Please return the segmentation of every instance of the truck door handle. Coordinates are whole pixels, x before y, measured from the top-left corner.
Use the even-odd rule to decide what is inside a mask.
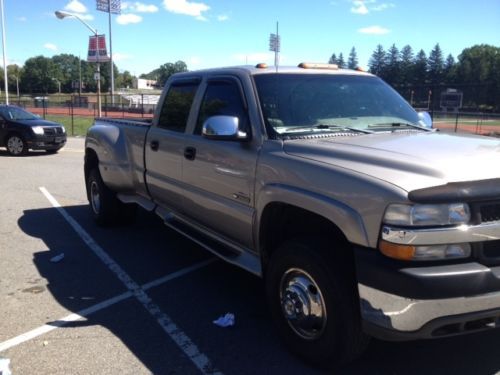
[[[184,150],[184,157],[189,160],[194,160],[196,156],[196,148],[192,147],[186,147]]]
[[[159,141],[155,140],[154,140],[150,142],[150,147],[153,151],[157,151],[159,148]]]

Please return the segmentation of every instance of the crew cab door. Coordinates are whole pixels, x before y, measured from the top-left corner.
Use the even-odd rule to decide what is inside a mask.
[[[185,212],[188,217],[202,226],[244,247],[252,248],[252,225],[254,198],[255,169],[259,146],[258,142],[252,141],[247,101],[244,95],[241,82],[236,77],[211,77],[202,88],[203,95],[192,134],[186,137],[183,170],[185,186],[184,203]],[[248,139],[243,141],[211,140],[202,135],[202,126],[205,120],[214,115],[226,115],[238,117],[241,129],[248,133]]]
[[[185,132],[190,115],[194,98],[200,82],[199,79],[180,80],[171,84],[163,99],[163,103],[156,121],[148,132],[145,147],[146,179],[148,188],[152,198],[164,208],[178,213],[182,212],[183,193],[182,180],[182,165],[184,158]]]

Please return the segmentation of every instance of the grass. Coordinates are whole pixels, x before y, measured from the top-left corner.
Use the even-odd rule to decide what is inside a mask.
[[[90,117],[74,116],[72,121],[72,116],[56,115],[45,115],[46,120],[53,121],[60,123],[65,126],[67,134],[71,136],[83,136],[86,134],[87,130],[94,122],[94,118]]]

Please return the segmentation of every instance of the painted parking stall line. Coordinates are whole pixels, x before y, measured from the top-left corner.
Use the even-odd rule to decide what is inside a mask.
[[[36,328],[32,330],[0,343],[0,353],[6,350],[45,334],[56,329],[61,328],[72,322],[85,319],[87,317],[92,314],[107,308],[128,298],[133,297],[132,291],[128,291],[119,295],[94,305],[72,314]],[[207,266],[215,261],[215,259],[209,259],[195,264],[152,281],[143,285],[141,289],[147,290],[161,285]]]
[[[65,219],[89,248],[117,277],[150,314],[155,318],[162,328],[200,371],[205,374],[223,374],[213,367],[208,357],[204,354],[200,352],[198,348],[191,340],[172,320],[168,315],[161,311],[158,305],[153,302],[144,289],[139,286],[126,272],[123,268],[110,257],[92,238],[80,225],[77,221],[72,218],[49,192],[45,187],[39,187],[40,191]]]

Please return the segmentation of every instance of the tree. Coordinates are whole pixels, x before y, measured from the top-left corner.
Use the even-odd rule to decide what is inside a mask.
[[[28,59],[25,63],[22,72],[20,83],[23,91],[33,93],[42,93],[55,92],[57,89],[57,84],[53,79],[59,77],[59,73],[52,59],[42,56],[37,56]]]
[[[429,55],[428,62],[428,72],[430,81],[434,84],[441,83],[444,77],[444,64],[443,55],[439,44],[436,44],[432,50]]]
[[[337,64],[339,68],[345,68],[346,64],[342,53],[340,53],[337,61]]]
[[[451,83],[455,81],[456,71],[456,63],[454,57],[450,54],[449,54],[446,59],[444,66],[444,76],[445,80],[447,83]]]
[[[9,87],[9,91],[17,92],[17,90],[20,78],[22,72],[22,68],[15,64],[12,64],[7,66],[7,72]]]
[[[400,82],[403,84],[409,84],[411,81],[413,73],[414,56],[412,48],[410,45],[406,45],[401,49],[400,54]]]
[[[184,72],[188,71],[187,66],[185,62],[181,60],[174,63],[168,62],[162,65],[158,68],[146,74],[141,74],[140,77],[145,79],[156,80],[159,85],[163,86],[167,80],[172,74],[180,72]]]
[[[358,60],[356,51],[354,46],[353,46],[349,54],[348,58],[347,67],[350,69],[356,69],[358,66]]]
[[[328,62],[330,64],[337,64],[337,57],[335,53],[333,53],[330,58]]]
[[[383,71],[382,78],[392,85],[399,83],[401,82],[400,75],[400,60],[399,51],[395,44],[393,44],[388,51],[386,55],[386,67]]]
[[[118,75],[115,84],[116,82],[116,87],[127,88],[129,88],[133,86],[133,82],[134,78],[129,71],[126,70]]]
[[[425,52],[421,49],[418,53],[415,58],[413,72],[413,83],[418,84],[425,84],[427,81],[427,58]]]
[[[377,45],[376,50],[375,50],[370,58],[368,65],[369,65],[369,71],[374,74],[377,75],[381,75],[383,72],[386,66],[386,54],[382,46],[381,44]]]

